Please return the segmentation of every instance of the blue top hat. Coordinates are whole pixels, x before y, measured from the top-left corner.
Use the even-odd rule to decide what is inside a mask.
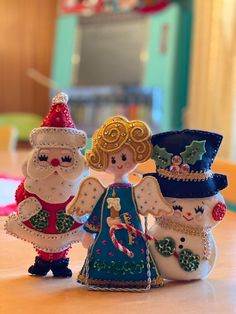
[[[214,195],[219,191],[223,189],[227,186],[227,176],[220,174],[216,174],[211,171],[211,165],[217,153],[223,137],[219,134],[203,131],[186,129],[181,131],[173,131],[157,134],[152,136],[153,154],[152,158],[155,160],[156,166],[156,173],[144,174],[153,176],[158,180],[163,196],[167,197],[186,198],[202,198]]]

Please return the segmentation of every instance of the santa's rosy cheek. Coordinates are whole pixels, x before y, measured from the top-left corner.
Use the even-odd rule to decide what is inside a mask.
[[[224,203],[218,202],[214,207],[212,211],[212,216],[215,221],[220,221],[224,218],[226,211],[226,205]]]
[[[174,217],[179,218],[181,217],[182,213],[179,211],[174,211],[174,215],[173,213]]]

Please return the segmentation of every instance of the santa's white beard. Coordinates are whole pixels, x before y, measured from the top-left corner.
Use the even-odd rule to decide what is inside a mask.
[[[25,189],[29,192],[36,195],[41,199],[46,202],[54,204],[63,203],[68,200],[70,196],[74,196],[78,190],[79,184],[84,175],[79,177],[73,181],[67,180],[63,178],[57,174],[53,174],[48,177],[39,179],[35,179],[30,177],[27,177],[24,184]]]
[[[27,191],[36,195],[41,199],[46,202],[55,204],[58,203],[62,203],[68,200],[70,196],[74,196],[78,190],[79,184],[81,180],[88,172],[85,165],[84,157],[76,151],[74,154],[74,161],[71,167],[66,167],[54,167],[50,165],[45,167],[40,166],[37,159],[38,149],[33,150],[27,163],[25,171],[26,178],[24,186]]]

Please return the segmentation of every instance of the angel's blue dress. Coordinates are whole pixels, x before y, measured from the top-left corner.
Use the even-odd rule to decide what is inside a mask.
[[[112,197],[113,190],[115,191],[116,197],[120,198],[121,209],[118,213],[122,223],[127,222],[127,215],[129,215],[129,224],[142,231],[142,227],[136,204],[132,186],[129,184],[121,184],[114,184],[107,188],[97,203],[84,226],[85,231],[96,234],[95,239],[89,251],[83,267],[78,277],[78,282],[85,284],[87,277],[87,283],[98,286],[115,287],[129,287],[142,288],[147,286],[147,251],[146,242],[143,237],[133,237],[132,244],[129,240],[128,230],[124,229],[118,230],[115,233],[117,240],[124,246],[134,253],[134,257],[131,258],[116,248],[111,240],[109,233],[109,227],[107,223],[107,218],[110,217],[110,210],[107,206],[107,199]],[[150,268],[151,272],[152,286],[158,286],[162,285],[162,280],[151,256],[150,257]]]

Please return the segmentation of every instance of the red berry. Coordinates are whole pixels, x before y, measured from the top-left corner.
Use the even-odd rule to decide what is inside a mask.
[[[170,171],[174,173],[178,173],[180,169],[180,167],[176,165],[172,165],[170,168]]]
[[[188,164],[185,164],[181,165],[180,169],[181,167],[180,172],[183,173],[189,173],[190,171],[190,166]]]
[[[178,155],[176,155],[172,157],[172,164],[175,165],[179,166],[182,162],[182,157]]]

